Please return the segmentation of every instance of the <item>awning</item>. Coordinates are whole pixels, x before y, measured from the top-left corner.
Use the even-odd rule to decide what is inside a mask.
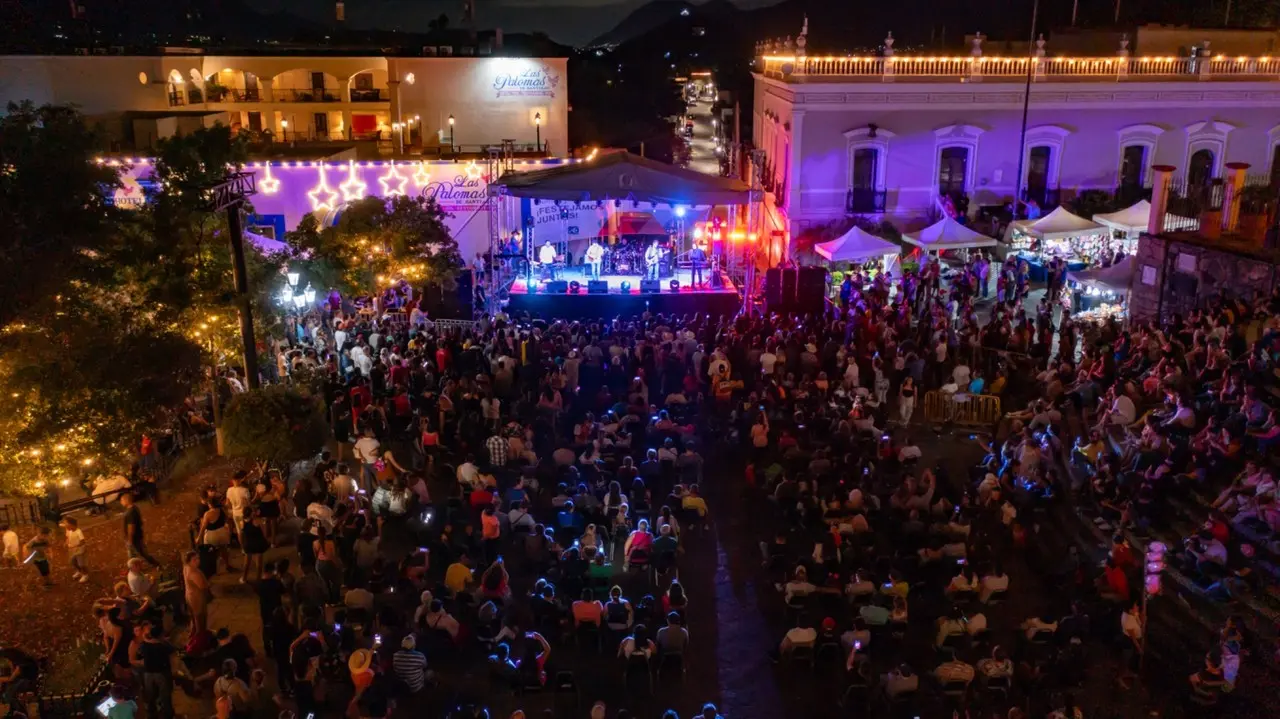
[[[1062,207],[1058,207],[1047,215],[1034,221],[1018,223],[1019,228],[1028,233],[1045,240],[1070,238],[1096,234],[1105,229],[1102,225],[1074,214]]]
[[[1124,292],[1128,290],[1133,270],[1133,255],[1127,255],[1117,263],[1105,268],[1100,267],[1072,272],[1068,272],[1067,276],[1069,280],[1082,284],[1094,286],[1116,292]]]
[[[1148,228],[1151,206],[1147,200],[1142,200],[1129,207],[1112,213],[1098,214],[1093,215],[1093,220],[1113,229],[1123,231],[1127,233],[1140,233]]]
[[[563,202],[580,202],[618,200],[674,205],[731,205],[748,204],[751,192],[747,185],[739,180],[716,177],[651,160],[624,152],[601,154],[593,160],[526,172],[510,173],[487,185],[490,194],[504,193],[511,196]]]
[[[815,245],[815,251],[830,262],[848,261],[853,262],[887,256],[895,256],[899,254],[899,247],[895,244],[866,232],[855,225],[842,236],[831,241]]]
[[[904,241],[930,251],[939,251],[996,246],[997,239],[975,231],[961,224],[953,218],[945,217],[930,226],[911,234],[902,236]]]

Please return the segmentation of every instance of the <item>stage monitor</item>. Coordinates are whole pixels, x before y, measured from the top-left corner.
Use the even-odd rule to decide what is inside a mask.
[[[661,280],[645,279],[640,282],[640,292],[643,294],[661,293]]]
[[[544,288],[545,292],[553,294],[565,294],[568,290],[568,282],[564,280],[552,280],[545,283]]]
[[[608,283],[606,280],[591,280],[588,284],[588,294],[607,294],[609,290]]]

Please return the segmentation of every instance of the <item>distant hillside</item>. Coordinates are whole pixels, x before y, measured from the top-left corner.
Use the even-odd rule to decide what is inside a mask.
[[[682,0],[654,0],[635,9],[620,21],[615,27],[591,41],[588,46],[620,45],[647,34],[656,29],[681,16],[682,12],[692,13],[696,8],[693,3]]]

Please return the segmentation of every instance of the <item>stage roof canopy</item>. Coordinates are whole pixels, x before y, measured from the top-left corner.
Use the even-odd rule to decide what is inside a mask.
[[[626,152],[614,152],[601,155],[594,160],[527,172],[510,173],[489,184],[490,194],[503,189],[507,195],[548,201],[579,202],[600,201],[612,199],[673,205],[724,205],[747,204],[751,195],[748,186],[739,180],[716,177],[640,157]]]
[[[961,224],[949,216],[944,216],[941,220],[916,232],[903,236],[903,240],[913,245],[919,246],[927,251],[940,251],[971,248],[989,247],[998,244],[996,239],[975,231]]]
[[[853,262],[891,255],[895,256],[899,254],[899,247],[895,244],[866,232],[855,225],[847,232],[837,239],[816,245],[814,249],[819,255],[832,262],[848,261]]]

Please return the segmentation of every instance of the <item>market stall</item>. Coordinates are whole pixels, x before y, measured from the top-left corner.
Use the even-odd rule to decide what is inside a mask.
[[[855,226],[839,238],[813,246],[815,252],[830,263],[848,262],[858,264],[873,262],[879,262],[879,266],[864,273],[854,270],[869,281],[882,272],[892,276],[900,251],[898,245],[871,234]],[[838,286],[843,280],[843,273],[832,272],[833,286]]]
[[[1038,219],[1016,221],[1010,224],[1006,236],[1006,241],[1021,260],[1027,262],[1030,269],[1030,278],[1034,281],[1045,281],[1047,273],[1046,269],[1051,259],[1058,257],[1066,260],[1069,271],[1083,270],[1110,256],[1110,233],[1107,227],[1091,220],[1080,217],[1059,206],[1047,215]]]
[[[934,224],[910,234],[903,235],[903,241],[931,252],[940,252],[954,250],[965,250],[992,247],[998,243],[996,239],[966,227],[951,217],[945,217]]]
[[[1128,291],[1134,265],[1133,258],[1130,254],[1109,267],[1099,267],[1077,271],[1069,271],[1067,276],[1070,307],[1073,317],[1088,321],[1100,321],[1112,316],[1123,317],[1126,312]]]

